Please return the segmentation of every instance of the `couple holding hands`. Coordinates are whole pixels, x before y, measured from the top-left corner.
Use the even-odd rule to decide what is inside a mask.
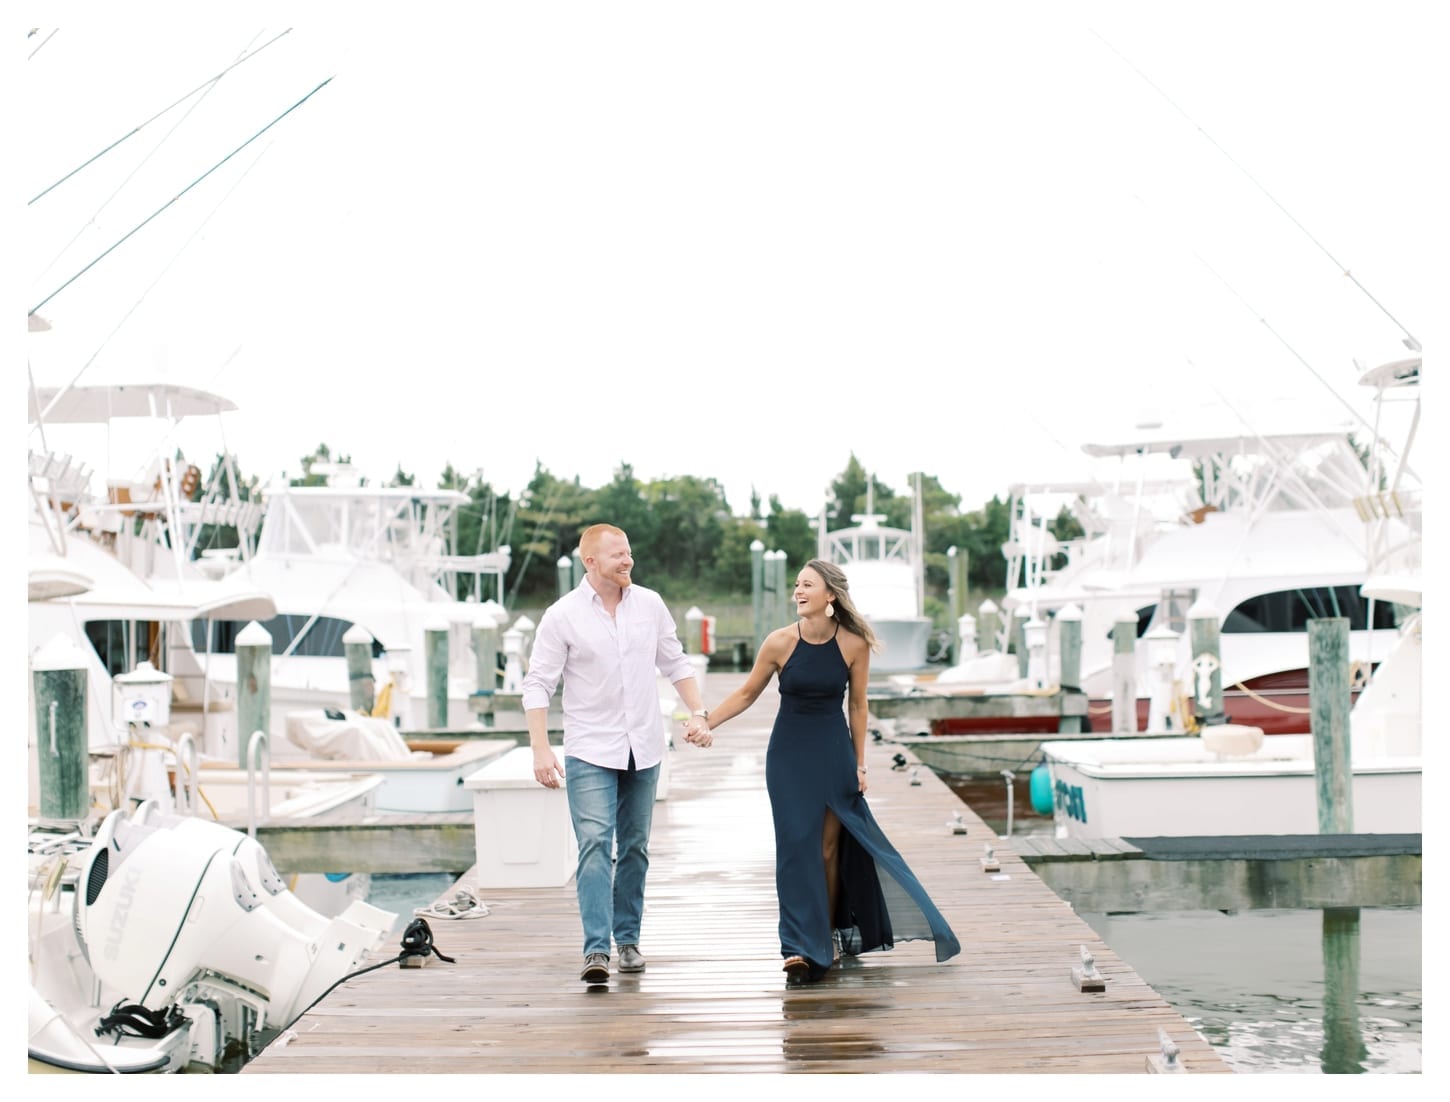
[[[800,569],[793,592],[799,620],[768,635],[744,684],[707,712],[671,615],[658,593],[632,582],[633,560],[625,532],[601,523],[582,532],[579,550],[586,572],[579,585],[546,610],[537,629],[522,695],[534,758],[534,779],[548,787],[565,787],[579,852],[575,882],[584,934],[582,982],[601,985],[609,980],[611,945],[617,949],[620,972],[640,972],[647,966],[639,947],[651,819],[665,741],[659,718],[656,670],[670,680],[690,714],[683,737],[698,748],[712,746],[714,730],[752,706],[771,680],[779,677],[780,706],[768,745],[765,774],[775,832],[780,949],[788,982],[801,983],[824,977],[841,956],[891,948],[896,941],[931,938],[940,962],[961,951],[953,931],[873,817],[866,800],[866,691],[874,634],[851,602],[846,577],[836,565],[815,559]],[[546,708],[563,678],[563,764],[548,740]]]

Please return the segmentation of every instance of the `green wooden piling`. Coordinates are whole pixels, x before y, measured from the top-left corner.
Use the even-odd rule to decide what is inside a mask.
[[[786,552],[777,548],[773,553],[771,576],[774,601],[774,608],[770,623],[771,630],[787,623],[793,618],[789,606],[789,586],[786,580]]]
[[[1010,628],[1010,645],[1017,658],[1018,674],[1020,678],[1027,678],[1030,657],[1026,643],[1025,626],[1030,613],[1026,607],[1020,606],[1013,611]]]
[[[577,587],[584,578],[586,571],[579,548],[576,547],[571,553],[571,588]]]
[[[1365,1071],[1364,1063],[1368,1055],[1360,1023],[1358,1005],[1360,974],[1360,908],[1325,908],[1322,913],[1322,951],[1324,978],[1323,1048],[1321,1052],[1321,1068],[1326,1074],[1357,1074]]]
[[[765,550],[763,542],[756,538],[750,545],[751,567],[752,604],[754,639],[752,655],[758,654],[767,633],[765,629],[765,573],[764,564]]]
[[[957,630],[962,616],[967,614],[967,602],[968,555],[965,550],[952,546],[947,550],[948,566],[950,615],[950,623],[954,633],[951,640],[949,656],[949,663],[954,664],[961,660],[961,645]]]
[[[1318,826],[1321,833],[1353,833],[1351,753],[1350,749],[1349,620],[1343,617],[1308,620],[1310,671],[1310,719],[1317,786]]]
[[[348,673],[350,706],[355,712],[370,713],[373,707],[375,698],[375,686],[372,650],[374,639],[369,631],[355,623],[343,636],[344,648]]]
[[[238,634],[235,646],[238,690],[237,712],[238,718],[238,766],[244,770],[248,767],[247,750],[253,733],[259,730],[270,735],[270,680],[272,656],[272,635],[256,621],[252,621]]]
[[[32,690],[34,695],[39,789],[38,818],[48,823],[77,823],[87,818],[89,809],[87,710],[87,673],[85,656],[73,642],[59,635],[38,652],[32,662]]]
[[[568,594],[574,587],[573,578],[573,561],[571,556],[561,556],[556,563],[556,577],[558,589],[558,596],[561,598]]]
[[[435,730],[447,728],[449,647],[449,630],[446,622],[436,619],[427,623],[424,628],[426,727]]]
[[[684,631],[684,645],[686,653],[692,656],[702,654],[701,641],[701,625],[705,614],[696,606],[691,606],[684,615],[685,626]]]

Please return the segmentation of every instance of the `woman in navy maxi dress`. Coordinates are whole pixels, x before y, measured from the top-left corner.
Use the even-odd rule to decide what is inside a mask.
[[[706,717],[712,729],[750,706],[776,671],[779,676],[780,705],[767,750],[766,777],[776,837],[776,873],[781,953],[792,979],[818,978],[828,971],[840,950],[852,955],[891,947],[898,941],[931,938],[940,962],[958,954],[961,946],[947,922],[874,818],[865,798],[865,684],[871,633],[851,604],[845,577],[835,565],[813,559],[799,574],[795,593],[801,621],[770,634],[746,683]],[[854,675],[842,643],[858,658]],[[842,704],[851,703],[851,723]]]

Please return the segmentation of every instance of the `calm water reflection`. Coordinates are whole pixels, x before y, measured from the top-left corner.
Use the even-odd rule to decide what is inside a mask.
[[[1082,914],[1082,918],[1240,1072],[1417,1073],[1422,1070],[1422,984],[1421,913],[1419,908],[1367,908],[1356,910],[1263,910],[1224,914],[1216,911],[1120,914]]]

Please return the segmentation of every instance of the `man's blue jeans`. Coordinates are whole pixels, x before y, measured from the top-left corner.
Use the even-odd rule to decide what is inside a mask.
[[[584,954],[611,952],[611,934],[616,945],[639,944],[645,881],[649,861],[648,843],[660,765],[643,770],[606,768],[569,756],[564,767],[570,811],[579,851],[576,884],[584,936]],[[618,858],[613,860],[617,841]]]

